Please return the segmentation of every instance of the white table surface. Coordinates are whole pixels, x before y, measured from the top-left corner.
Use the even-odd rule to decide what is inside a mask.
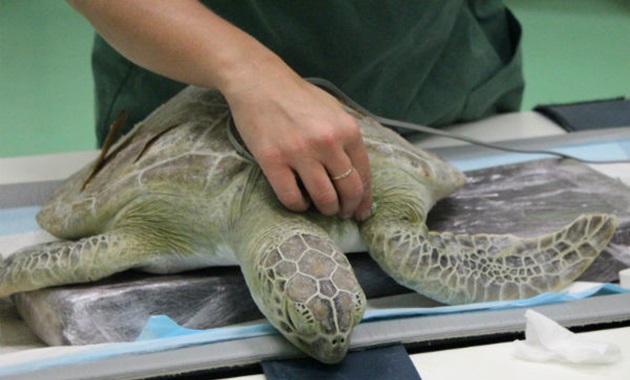
[[[529,379],[577,380],[590,379],[625,380],[630,379],[630,327],[583,333],[582,335],[598,341],[615,343],[622,349],[623,359],[615,364],[607,365],[573,365],[554,363],[533,363],[512,357],[513,343],[501,343],[423,353],[411,355],[411,359],[424,380],[464,379],[469,380],[508,379],[512,380]],[[51,155],[5,158],[0,159],[0,184],[45,181],[65,178],[98,155],[96,151],[87,151]],[[534,112],[524,112],[493,117],[482,121],[453,127],[449,130],[485,141],[502,141],[532,137],[559,135],[565,133],[562,129],[545,118]],[[597,169],[630,185],[630,165],[596,165]],[[457,145],[462,142],[436,137],[414,138],[410,140],[420,147],[437,147]],[[251,375],[232,379],[247,380],[256,380],[265,379],[264,375]],[[0,347],[0,353],[20,350],[20,347]],[[12,313],[5,302],[5,315]]]
[[[582,337],[601,342],[616,342],[622,350],[623,359],[613,364],[601,365],[568,364],[557,362],[540,363],[521,360],[513,357],[513,342],[506,343],[492,344],[456,349],[438,351],[411,355],[411,359],[423,380],[533,380],[628,380],[630,376],[630,328],[619,328],[579,334]],[[231,378],[231,380],[265,380],[265,376],[261,374]]]

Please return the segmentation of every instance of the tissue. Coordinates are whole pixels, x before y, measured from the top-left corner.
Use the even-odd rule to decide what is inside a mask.
[[[525,314],[526,320],[526,337],[525,341],[518,340],[514,342],[514,356],[521,359],[538,362],[556,361],[568,363],[591,364],[609,364],[618,361],[621,357],[621,350],[616,344],[592,341],[576,335],[549,318],[532,310],[527,310]]]

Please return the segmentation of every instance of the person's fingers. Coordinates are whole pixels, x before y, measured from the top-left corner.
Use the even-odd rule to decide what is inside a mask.
[[[343,133],[339,132],[343,151],[337,151],[333,154],[328,155],[324,161],[339,196],[341,207],[340,216],[346,218],[354,215],[359,220],[365,220],[369,215],[372,206],[371,187],[371,173],[368,153],[363,141],[360,129],[357,120],[349,114],[344,113],[344,117],[340,117],[339,121],[343,127]]]
[[[280,202],[290,210],[298,212],[307,210],[310,201],[322,214],[331,216],[337,214],[344,218],[353,216],[362,221],[371,208],[371,178],[368,157],[357,122],[334,97],[301,80],[287,82],[281,95],[276,91],[280,87],[272,85],[266,96],[247,91],[231,98],[230,104],[236,126],[243,140],[262,169]]]
[[[304,212],[310,207],[310,201],[302,192],[298,184],[296,176],[292,169],[288,166],[282,165],[275,165],[271,164],[267,165],[262,164],[261,167],[275,194],[279,201],[288,209],[295,212]]]
[[[352,161],[345,152],[340,149],[336,153],[328,156],[324,163],[328,173],[329,179],[336,192],[340,206],[339,216],[343,218],[349,218],[354,214],[362,198],[362,195],[364,190],[360,174],[355,168]]]
[[[338,192],[341,208],[339,215],[343,218],[350,218],[356,211],[362,200],[364,191],[364,187],[359,173],[352,167],[342,174],[345,175],[349,170],[353,170],[346,176],[342,176],[344,177],[339,179],[334,179],[334,184]]]
[[[337,191],[331,182],[328,173],[322,163],[316,160],[303,160],[296,166],[296,171],[301,181],[313,204],[317,209],[321,213],[328,216],[332,216],[338,214],[340,210],[340,202]]]
[[[346,147],[346,152],[352,163],[359,178],[362,187],[359,200],[356,207],[352,209],[356,219],[362,221],[369,217],[372,204],[371,181],[372,183],[371,171],[368,153],[361,137],[359,136],[358,138],[351,141]]]
[[[302,145],[297,143],[287,144],[275,158],[264,155],[265,159],[259,162],[281,203],[293,211],[303,211],[309,204],[309,198],[318,211],[327,216],[338,215],[343,218],[354,216],[359,220],[367,219],[371,208],[371,175],[368,155],[355,119],[349,115],[340,119],[347,124],[336,126],[334,139],[326,138],[312,140],[310,144]],[[296,179],[289,174],[297,175],[306,193],[301,192]],[[290,151],[297,146],[301,147],[295,151]]]

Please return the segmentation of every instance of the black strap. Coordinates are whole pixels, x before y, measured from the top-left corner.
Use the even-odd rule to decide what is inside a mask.
[[[422,380],[403,345],[393,346],[349,353],[341,363],[333,365],[323,364],[311,358],[304,359],[277,361],[267,361],[262,363],[263,370],[267,380],[381,380],[386,379],[409,380]]]
[[[533,109],[549,118],[569,132],[630,126],[630,100],[621,97],[617,98],[575,103],[562,104],[539,105]]]

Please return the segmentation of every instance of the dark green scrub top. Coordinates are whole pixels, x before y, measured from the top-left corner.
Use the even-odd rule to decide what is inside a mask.
[[[520,48],[520,25],[500,1],[492,0],[356,0],[283,1],[279,0],[215,0],[203,2],[212,10],[256,38],[277,54],[303,77],[320,77],[332,81],[358,103],[378,115],[437,127],[458,122],[474,120],[498,113],[518,110],[524,89]],[[96,36],[92,58],[96,95],[96,114],[98,143],[102,144],[112,122],[123,109],[129,114],[126,131],[183,88],[184,84],[163,78],[135,65],[120,55],[100,37]]]

